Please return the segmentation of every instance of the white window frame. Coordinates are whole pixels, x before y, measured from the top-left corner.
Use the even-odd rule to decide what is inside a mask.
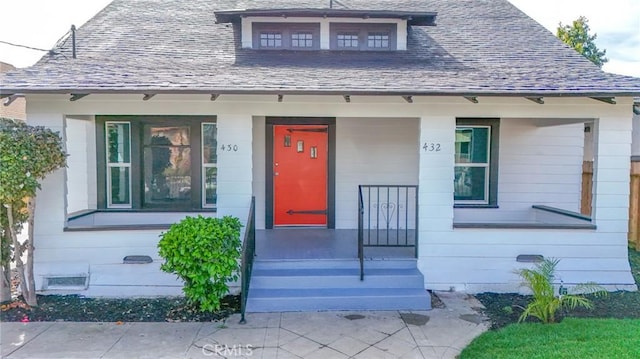
[[[390,49],[391,43],[391,34],[384,32],[369,32],[367,35],[367,48],[372,49],[382,49],[386,50]],[[378,41],[381,46],[375,46]],[[374,46],[370,46],[372,41]],[[386,46],[382,46],[382,45],[386,42]],[[379,37],[379,39],[376,38]]]
[[[209,168],[217,168],[217,159],[215,163],[206,163],[204,156],[204,125],[213,125],[216,130],[216,153],[217,151],[217,122],[203,122],[199,125],[201,126],[200,133],[201,139],[200,143],[201,147],[201,167],[202,165],[201,174],[201,190],[202,204],[202,208],[217,209],[217,199],[215,204],[207,204],[206,199],[206,170]],[[217,178],[216,180],[216,194],[217,192]]]
[[[260,48],[275,49],[284,48],[284,36],[283,32],[275,31],[260,31],[258,38]],[[269,45],[269,41],[273,41],[273,46]],[[278,46],[277,43],[279,40],[280,44]],[[263,45],[263,39],[266,42]],[[266,36],[265,40],[262,36]],[[273,38],[270,37],[273,36]]]
[[[107,208],[115,208],[128,209],[132,208],[132,177],[131,162],[132,158],[131,135],[131,122],[127,121],[105,121],[105,129],[104,127],[105,135],[106,171]],[[116,163],[109,162],[110,157],[109,146],[109,133],[108,129],[110,124],[126,124],[128,127],[129,151],[129,158],[128,162],[114,162]],[[129,186],[128,190],[129,192],[129,204],[116,204],[112,203],[111,173],[111,168],[129,168],[128,174],[129,178],[128,182]]]
[[[491,126],[483,125],[456,125],[456,130],[469,128],[474,129],[479,128],[483,128],[487,129],[487,156],[486,163],[471,163],[473,162],[461,163],[455,162],[455,168],[462,167],[481,167],[485,168],[484,199],[482,200],[454,200],[454,204],[488,205],[490,201],[490,184],[489,184],[491,177],[490,175],[491,171],[491,138],[492,140]]]
[[[290,38],[291,44],[291,48],[296,49],[312,49],[314,46],[314,39],[313,32],[309,31],[294,31],[290,33],[291,40]],[[294,41],[298,42],[297,46],[294,45]],[[298,37],[297,39],[294,39],[294,35]],[[309,43],[310,40],[310,45]]]

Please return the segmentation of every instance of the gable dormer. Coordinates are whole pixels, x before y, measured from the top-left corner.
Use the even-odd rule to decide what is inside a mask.
[[[247,10],[231,10],[214,12],[218,23],[240,23],[242,48],[266,50],[334,50],[357,51],[403,51],[407,49],[407,31],[409,26],[435,26],[436,12],[416,12],[385,10],[321,9],[249,9]]]

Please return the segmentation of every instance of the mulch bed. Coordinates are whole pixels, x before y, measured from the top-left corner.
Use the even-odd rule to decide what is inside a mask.
[[[0,321],[28,322],[33,321],[67,321],[90,322],[206,322],[222,320],[235,313],[240,312],[240,296],[227,296],[223,298],[220,311],[210,313],[203,313],[196,308],[188,304],[185,298],[173,297],[125,299],[87,298],[75,295],[62,296],[56,295],[48,295],[46,296],[38,296],[38,307],[29,308],[19,300],[2,305],[0,312]]]
[[[617,291],[609,293],[606,297],[597,298],[588,296],[592,301],[594,308],[590,310],[581,308],[577,308],[569,312],[559,312],[557,318],[559,321],[564,317],[612,318],[627,318],[640,319],[640,292]],[[492,329],[497,329],[513,323],[517,322],[522,311],[522,308],[526,306],[532,297],[511,293],[483,293],[475,295],[487,309],[483,312],[491,319],[492,325]],[[640,252],[629,249],[629,259],[631,266],[631,271],[637,283],[640,283]],[[537,321],[534,319],[530,319],[532,322]]]

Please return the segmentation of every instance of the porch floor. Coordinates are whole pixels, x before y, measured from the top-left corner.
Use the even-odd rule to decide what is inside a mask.
[[[312,228],[279,228],[267,230],[256,230],[256,260],[282,260],[311,259],[356,259],[358,255],[358,229],[338,229]],[[364,247],[365,259],[406,258],[415,258],[414,247]],[[408,237],[413,239],[413,233],[409,233]],[[404,240],[404,236],[400,237],[400,244]],[[390,232],[391,237],[396,234]]]

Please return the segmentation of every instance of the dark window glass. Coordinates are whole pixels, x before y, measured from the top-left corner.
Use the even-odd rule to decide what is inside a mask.
[[[191,161],[190,126],[168,126],[144,125],[144,205],[167,204],[189,206],[191,197]]]

